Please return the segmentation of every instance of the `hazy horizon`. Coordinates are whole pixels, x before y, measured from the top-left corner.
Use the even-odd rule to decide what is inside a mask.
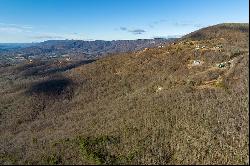
[[[85,1],[87,0],[38,0],[34,1],[30,0],[0,0],[0,43],[31,43],[42,42],[48,40],[63,40],[67,39],[82,40],[104,40],[108,41],[115,40],[124,40],[151,39],[157,37],[162,37],[166,38],[179,37],[186,34],[204,27],[221,23],[241,23],[248,23],[249,18],[248,13],[249,2],[246,0],[192,0],[187,1],[181,0],[172,1],[162,0],[128,0],[124,1],[110,0],[103,1],[99,0]]]
[[[56,40],[57,41],[61,41],[70,40],[79,41],[77,40],[82,41],[120,41],[135,40],[152,40],[157,38],[161,38],[162,37],[157,37],[153,38],[146,38],[130,39],[123,39],[111,40],[107,40],[97,39],[93,40],[77,39],[50,39],[41,41],[33,42],[7,42],[9,43],[0,42],[0,44],[26,44],[39,43],[43,42]],[[163,36],[162,39],[172,39],[170,38],[165,38]],[[177,38],[181,38],[179,37],[174,37]]]

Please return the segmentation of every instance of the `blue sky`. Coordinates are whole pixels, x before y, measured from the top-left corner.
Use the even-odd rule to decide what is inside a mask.
[[[227,22],[249,22],[249,0],[0,0],[0,43],[13,42],[36,42],[54,39],[72,39],[95,40],[108,40],[131,39],[161,37],[173,37],[180,36],[206,26]]]

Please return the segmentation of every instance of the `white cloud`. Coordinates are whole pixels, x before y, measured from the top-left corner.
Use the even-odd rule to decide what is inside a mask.
[[[37,36],[33,36],[30,38],[39,39],[63,39],[64,37],[63,36],[59,36],[47,35],[39,35]]]
[[[130,29],[126,27],[120,27],[120,30],[132,33],[132,34],[137,35],[145,33],[146,31],[142,29]]]
[[[0,23],[0,32],[11,33],[19,33],[28,32],[32,32],[30,31],[34,28],[32,26],[26,25],[9,24],[4,23]]]
[[[142,29],[136,29],[132,30],[130,30],[128,31],[136,35],[145,33],[146,31]]]
[[[79,33],[74,32],[74,33],[61,34],[55,33],[51,33],[47,32],[49,33],[37,33],[34,35],[28,37],[32,39],[48,40],[55,39],[55,40],[58,39],[68,39],[81,40],[83,39],[83,35]]]
[[[18,28],[12,27],[0,27],[0,32],[14,33],[18,33],[23,31],[22,30]]]

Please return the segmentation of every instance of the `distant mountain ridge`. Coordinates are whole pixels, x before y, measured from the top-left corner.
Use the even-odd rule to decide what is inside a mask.
[[[50,40],[39,43],[26,47],[16,48],[3,51],[2,54],[15,56],[15,55],[19,55],[27,59],[34,58],[42,58],[55,57],[66,56],[73,57],[80,56],[86,59],[95,59],[101,56],[108,54],[127,52],[137,51],[149,47],[153,47],[170,42],[175,40],[175,38],[166,39],[162,38],[156,38],[154,39],[149,39],[127,40],[114,40],[110,41],[98,40],[93,41],[75,40]]]
[[[33,46],[37,44],[38,43],[0,43],[0,49],[4,50],[8,49],[6,50],[10,49],[23,48]]]

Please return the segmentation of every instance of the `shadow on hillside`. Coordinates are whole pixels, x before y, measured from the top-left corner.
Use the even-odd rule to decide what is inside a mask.
[[[66,78],[62,76],[54,76],[57,78],[52,78],[34,83],[32,84],[26,92],[26,95],[32,97],[30,105],[27,109],[26,112],[26,116],[24,116],[21,120],[22,124],[24,122],[35,121],[41,115],[46,116],[44,115],[50,114],[47,116],[55,116],[55,114],[60,114],[68,110],[60,107],[62,101],[63,103],[68,102],[73,98],[74,92],[74,84],[72,80],[68,78]],[[57,107],[53,107],[53,105],[58,102],[59,102]]]
[[[96,60],[84,60],[77,62],[68,64],[64,64],[64,66],[60,65],[61,66],[54,64],[56,63],[49,63],[51,62],[44,63],[38,62],[40,63],[30,64],[26,65],[19,68],[18,67],[19,72],[22,72],[22,75],[25,76],[31,76],[48,75],[53,74],[58,72],[62,72],[78,67],[82,65],[88,64],[93,62]]]
[[[28,91],[29,94],[34,95],[40,95],[38,96],[44,95],[48,97],[59,97],[59,96],[63,97],[63,96],[67,97],[67,98],[72,96],[73,91],[72,84],[73,84],[72,80],[71,80],[67,78],[59,78],[55,79],[51,79],[44,81],[36,83],[30,87],[30,88]]]

